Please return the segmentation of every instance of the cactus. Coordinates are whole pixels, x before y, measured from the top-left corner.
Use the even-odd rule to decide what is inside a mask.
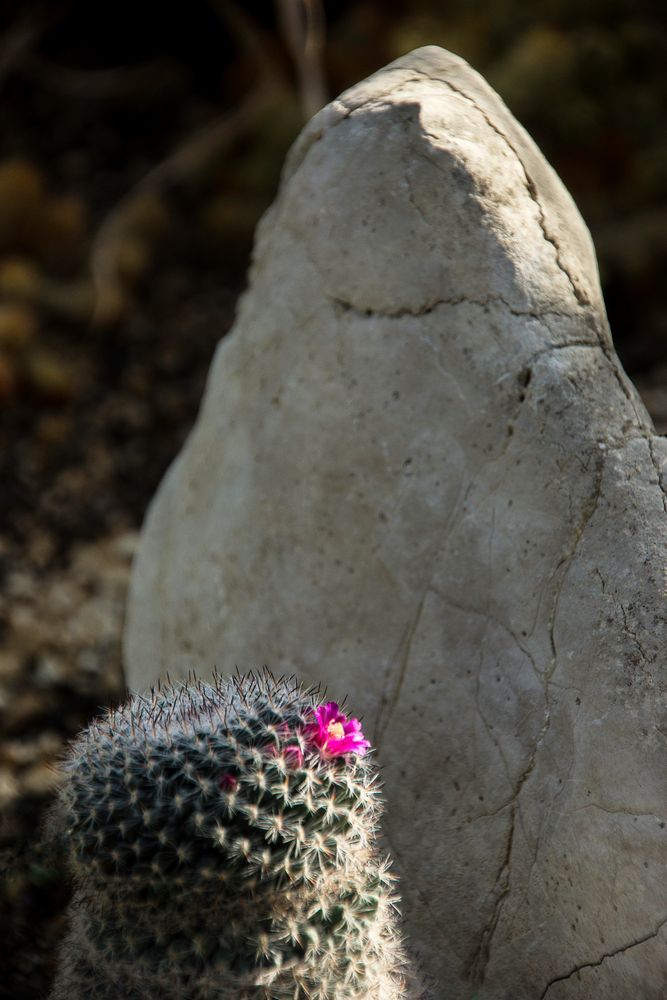
[[[335,703],[322,704],[315,689],[305,690],[292,678],[276,680],[267,672],[208,683],[194,682],[154,691],[150,700],[138,696],[95,722],[74,743],[64,764],[65,780],[51,821],[64,840],[75,892],[51,1000],[210,1000],[397,1000],[407,996],[409,976],[397,926],[395,880],[375,842],[381,808],[377,771],[357,719],[347,719]]]

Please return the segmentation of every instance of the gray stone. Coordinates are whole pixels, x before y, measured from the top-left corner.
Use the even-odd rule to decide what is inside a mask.
[[[559,179],[495,94],[462,60],[432,46],[413,52],[344,94],[309,123],[289,156],[278,199],[259,227],[249,290],[242,299],[234,329],[217,350],[199,421],[149,509],[131,589],[126,637],[127,672],[132,688],[146,688],[162,675],[261,665],[326,682],[334,696],[347,691],[383,763],[388,803],[387,840],[398,862],[408,938],[447,1000],[664,999],[667,976],[665,678],[666,442],[655,437],[649,418],[617,360],[608,331],[590,236]]]

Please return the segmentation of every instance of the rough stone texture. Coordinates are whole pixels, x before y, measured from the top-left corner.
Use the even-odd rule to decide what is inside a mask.
[[[385,769],[389,841],[400,865],[407,931],[446,1000],[625,1000],[664,998],[667,983],[665,593],[667,451],[615,357],[606,322],[590,238],[571,200],[538,150],[487,85],[461,60],[434,47],[408,55],[343,95],[312,120],[290,154],[279,197],[258,231],[250,289],[241,302],[235,329],[218,350],[198,424],[151,507],[133,580],[126,639],[128,677],[135,689],[194,668],[268,665],[347,688],[364,715]]]

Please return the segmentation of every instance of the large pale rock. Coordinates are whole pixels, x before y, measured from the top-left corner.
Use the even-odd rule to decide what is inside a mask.
[[[149,511],[132,586],[126,640],[128,682],[143,689],[161,674],[265,664],[325,682],[365,709],[365,722],[384,766],[388,802],[387,837],[400,865],[407,931],[444,1000],[664,999],[667,982],[665,604],[667,522],[663,472],[667,451],[618,363],[609,337],[589,235],[560,181],[494,93],[463,61],[434,47],[410,54],[343,95],[311,121],[291,152],[277,201],[259,228],[250,285],[233,331],[217,351],[199,421]]]

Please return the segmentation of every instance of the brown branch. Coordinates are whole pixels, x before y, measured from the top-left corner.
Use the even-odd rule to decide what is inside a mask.
[[[320,0],[277,0],[278,14],[282,32],[296,68],[302,107],[305,117],[308,119],[325,105],[328,99],[324,76],[323,61],[325,29],[325,21],[324,12]]]

